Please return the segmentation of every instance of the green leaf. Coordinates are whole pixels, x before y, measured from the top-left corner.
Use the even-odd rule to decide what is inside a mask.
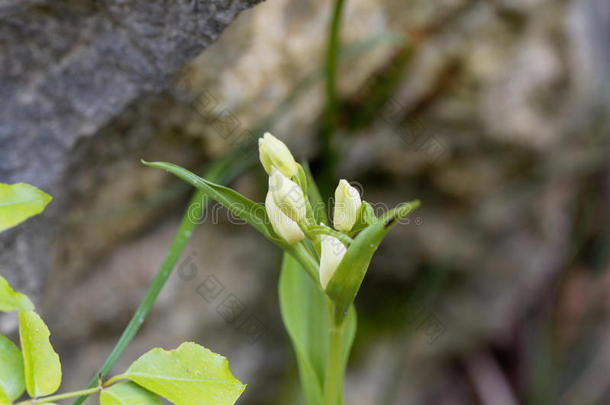
[[[402,218],[419,206],[419,200],[409,203],[405,203],[383,215],[377,222],[369,226],[360,232],[349,247],[344,257],[327,285],[326,292],[336,305],[335,322],[339,325],[347,314],[348,308],[352,305],[364,278],[374,253],[389,230]]]
[[[24,183],[8,184],[0,183],[0,232],[10,228],[43,211],[45,207],[52,199],[52,197],[35,187]]]
[[[0,335],[0,405],[4,400],[6,404],[20,397],[25,389],[24,366],[21,352],[15,344],[3,335]]]
[[[304,252],[300,244],[289,245],[282,240],[273,230],[268,219],[264,206],[256,203],[231,189],[214,183],[200,177],[189,171],[171,163],[142,161],[145,165],[165,170],[175,175],[185,181],[191,184],[203,192],[209,197],[215,200],[241,218],[256,229],[272,242],[281,248],[291,253],[312,275],[315,270],[312,264],[313,259]]]
[[[256,203],[233,190],[229,188],[209,181],[185,169],[173,164],[164,162],[147,162],[142,159],[142,163],[148,166],[165,170],[203,191],[207,195],[219,203],[252,226],[273,242],[277,243],[280,239],[273,231],[268,220],[264,206]]]
[[[48,395],[54,393],[60,387],[62,375],[59,357],[53,348],[49,340],[50,333],[49,330],[39,315],[32,311],[19,311],[19,327],[21,346],[23,353],[25,376],[25,381],[28,394],[32,397],[38,397]]]
[[[162,396],[177,405],[231,405],[236,401],[246,387],[233,377],[229,370],[228,363],[226,358],[192,342],[182,343],[176,350],[166,351],[160,348],[152,349],[134,362],[122,376],[155,393]]]
[[[0,276],[0,311],[7,312],[14,310],[33,310],[34,306],[27,296],[19,292],[15,292],[11,287],[8,282],[4,277]]]
[[[328,337],[330,325],[327,299],[319,286],[310,279],[300,265],[289,254],[284,254],[279,284],[280,307],[284,324],[292,343],[295,352],[305,399],[307,405],[318,405],[322,403],[322,390],[328,354]],[[345,368],[356,329],[356,316],[353,307],[346,321],[343,337],[343,360],[342,367]]]
[[[311,280],[316,285],[320,286],[319,273],[319,257],[314,257],[309,248],[305,245],[304,240],[291,246],[284,247],[284,251],[290,254],[293,258],[297,260],[301,266],[305,269]]]
[[[161,401],[157,395],[132,382],[124,382],[113,385],[100,392],[100,405],[161,405]]]
[[[340,371],[341,379],[339,382],[342,387],[343,383],[343,379],[351,351],[357,328],[357,316],[356,311],[353,305],[349,309],[348,315],[345,320],[344,330],[343,333],[342,354],[341,373]]]
[[[326,299],[323,293],[306,274],[299,264],[289,254],[284,254],[279,284],[279,291],[280,307],[283,321],[292,342],[296,355],[300,373],[301,383],[307,405],[317,405],[322,403],[322,387],[328,350],[328,312]]]

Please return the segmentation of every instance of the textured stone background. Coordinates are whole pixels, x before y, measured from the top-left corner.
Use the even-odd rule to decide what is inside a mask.
[[[113,1],[34,1],[1,3],[0,8],[0,144],[3,148],[0,163],[0,178],[6,183],[25,182],[47,189],[65,189],[71,185],[69,166],[80,164],[71,158],[79,143],[88,143],[105,126],[118,117],[128,105],[144,95],[164,89],[173,73],[211,44],[240,11],[258,2],[254,1],[143,1],[135,2]],[[39,293],[50,269],[49,235],[36,235],[56,228],[53,224],[41,225],[35,229],[19,228],[3,236],[2,262],[12,278],[30,293]],[[41,221],[60,216],[64,209],[59,207],[71,199],[69,193],[57,193],[53,213]]]
[[[332,142],[341,152],[336,176],[360,183],[364,199],[389,205],[419,197],[424,205],[410,223],[394,230],[379,250],[357,303],[361,321],[346,386],[346,404],[513,404],[542,398],[549,403],[607,403],[609,356],[602,343],[608,339],[608,233],[609,225],[608,118],[610,55],[610,10],[605,0],[409,1],[348,0],[342,42],[352,55],[341,59],[341,129]],[[271,0],[243,13],[207,51],[201,53],[248,2],[143,2],[127,8],[120,2],[13,2],[0,6],[0,154],[0,179],[4,182],[27,181],[56,197],[48,212],[1,236],[0,269],[10,281],[33,296],[44,313],[65,363],[65,388],[80,388],[108,353],[145,292],[177,227],[189,191],[165,173],[140,166],[139,159],[171,161],[193,169],[225,154],[237,142],[262,126],[284,139],[299,157],[319,166],[319,129],[325,100],[319,76],[331,4],[321,0]],[[196,231],[180,262],[196,264],[196,278],[187,281],[174,273],[145,326],[116,368],[118,372],[139,354],[153,346],[173,347],[183,340],[194,340],[228,356],[234,373],[248,385],[243,404],[292,403],[297,386],[292,357],[277,309],[276,287],[279,253],[247,227],[232,224],[223,210],[214,210]],[[212,275],[264,325],[265,335],[253,344],[217,312],[219,302],[208,302],[198,294],[198,287]],[[584,346],[591,352],[568,367],[561,362],[551,367],[570,376],[537,376],[545,346],[538,343],[547,327],[562,362]],[[248,196],[262,201],[266,183],[259,167],[238,177],[232,185]],[[387,33],[407,35],[412,39],[409,47]]]

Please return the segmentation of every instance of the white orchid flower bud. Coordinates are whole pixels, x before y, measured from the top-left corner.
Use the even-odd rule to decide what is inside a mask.
[[[358,191],[345,180],[341,179],[335,191],[335,200],[333,221],[335,229],[343,232],[347,232],[351,230],[355,223],[362,203]]]
[[[259,149],[259,154],[260,160],[267,173],[271,176],[271,168],[275,167],[285,176],[290,179],[298,173],[298,166],[288,147],[281,141],[269,133],[265,133],[263,137],[258,139]]]
[[[269,178],[269,190],[276,204],[282,212],[295,222],[300,223],[306,218],[306,201],[302,190],[300,186],[288,178],[272,165],[271,170],[271,174]]]
[[[325,289],[332,276],[342,260],[346,252],[346,248],[340,240],[332,236],[326,235],[321,235],[321,248],[320,271],[320,281],[323,288]]]
[[[296,222],[292,220],[282,212],[276,204],[270,192],[268,192],[265,201],[265,206],[268,217],[275,232],[289,244],[291,245],[305,238],[304,234]]]

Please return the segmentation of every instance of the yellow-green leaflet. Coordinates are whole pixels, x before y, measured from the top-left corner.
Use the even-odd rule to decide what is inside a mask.
[[[26,387],[28,394],[32,397],[38,397],[52,394],[58,389],[61,383],[62,374],[60,361],[49,340],[50,332],[46,325],[39,315],[32,311],[19,311],[19,327],[21,346],[23,353]]]
[[[100,405],[161,405],[161,401],[157,395],[134,383],[130,382],[126,382],[113,385],[100,392]]]
[[[0,335],[0,404],[5,403],[9,403],[21,396],[25,389],[24,372],[24,367],[21,352],[15,344],[3,335]]]
[[[160,348],[155,348],[143,355],[133,363],[122,376],[178,405],[233,405],[246,386],[232,376],[228,366],[228,362],[226,358],[192,342],[182,343],[176,350],[166,351]]]
[[[35,187],[24,183],[8,184],[0,183],[0,232],[12,227],[24,221],[30,217],[39,214],[52,199],[52,197]]]
[[[4,277],[0,276],[0,311],[7,312],[14,310],[33,310],[34,306],[27,296],[21,293],[14,291]]]

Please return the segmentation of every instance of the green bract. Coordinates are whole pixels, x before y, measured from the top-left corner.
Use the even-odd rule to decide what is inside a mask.
[[[347,250],[345,255],[330,280],[326,289],[328,295],[336,305],[335,322],[340,323],[346,315],[348,309],[353,302],[363,280],[374,253],[383,239],[391,228],[402,218],[419,206],[419,201],[406,203],[387,213],[374,224],[367,227],[359,233]]]
[[[17,183],[12,185],[0,183],[0,232],[12,227],[43,211],[46,205],[52,200],[51,196],[33,186],[23,183]]]

